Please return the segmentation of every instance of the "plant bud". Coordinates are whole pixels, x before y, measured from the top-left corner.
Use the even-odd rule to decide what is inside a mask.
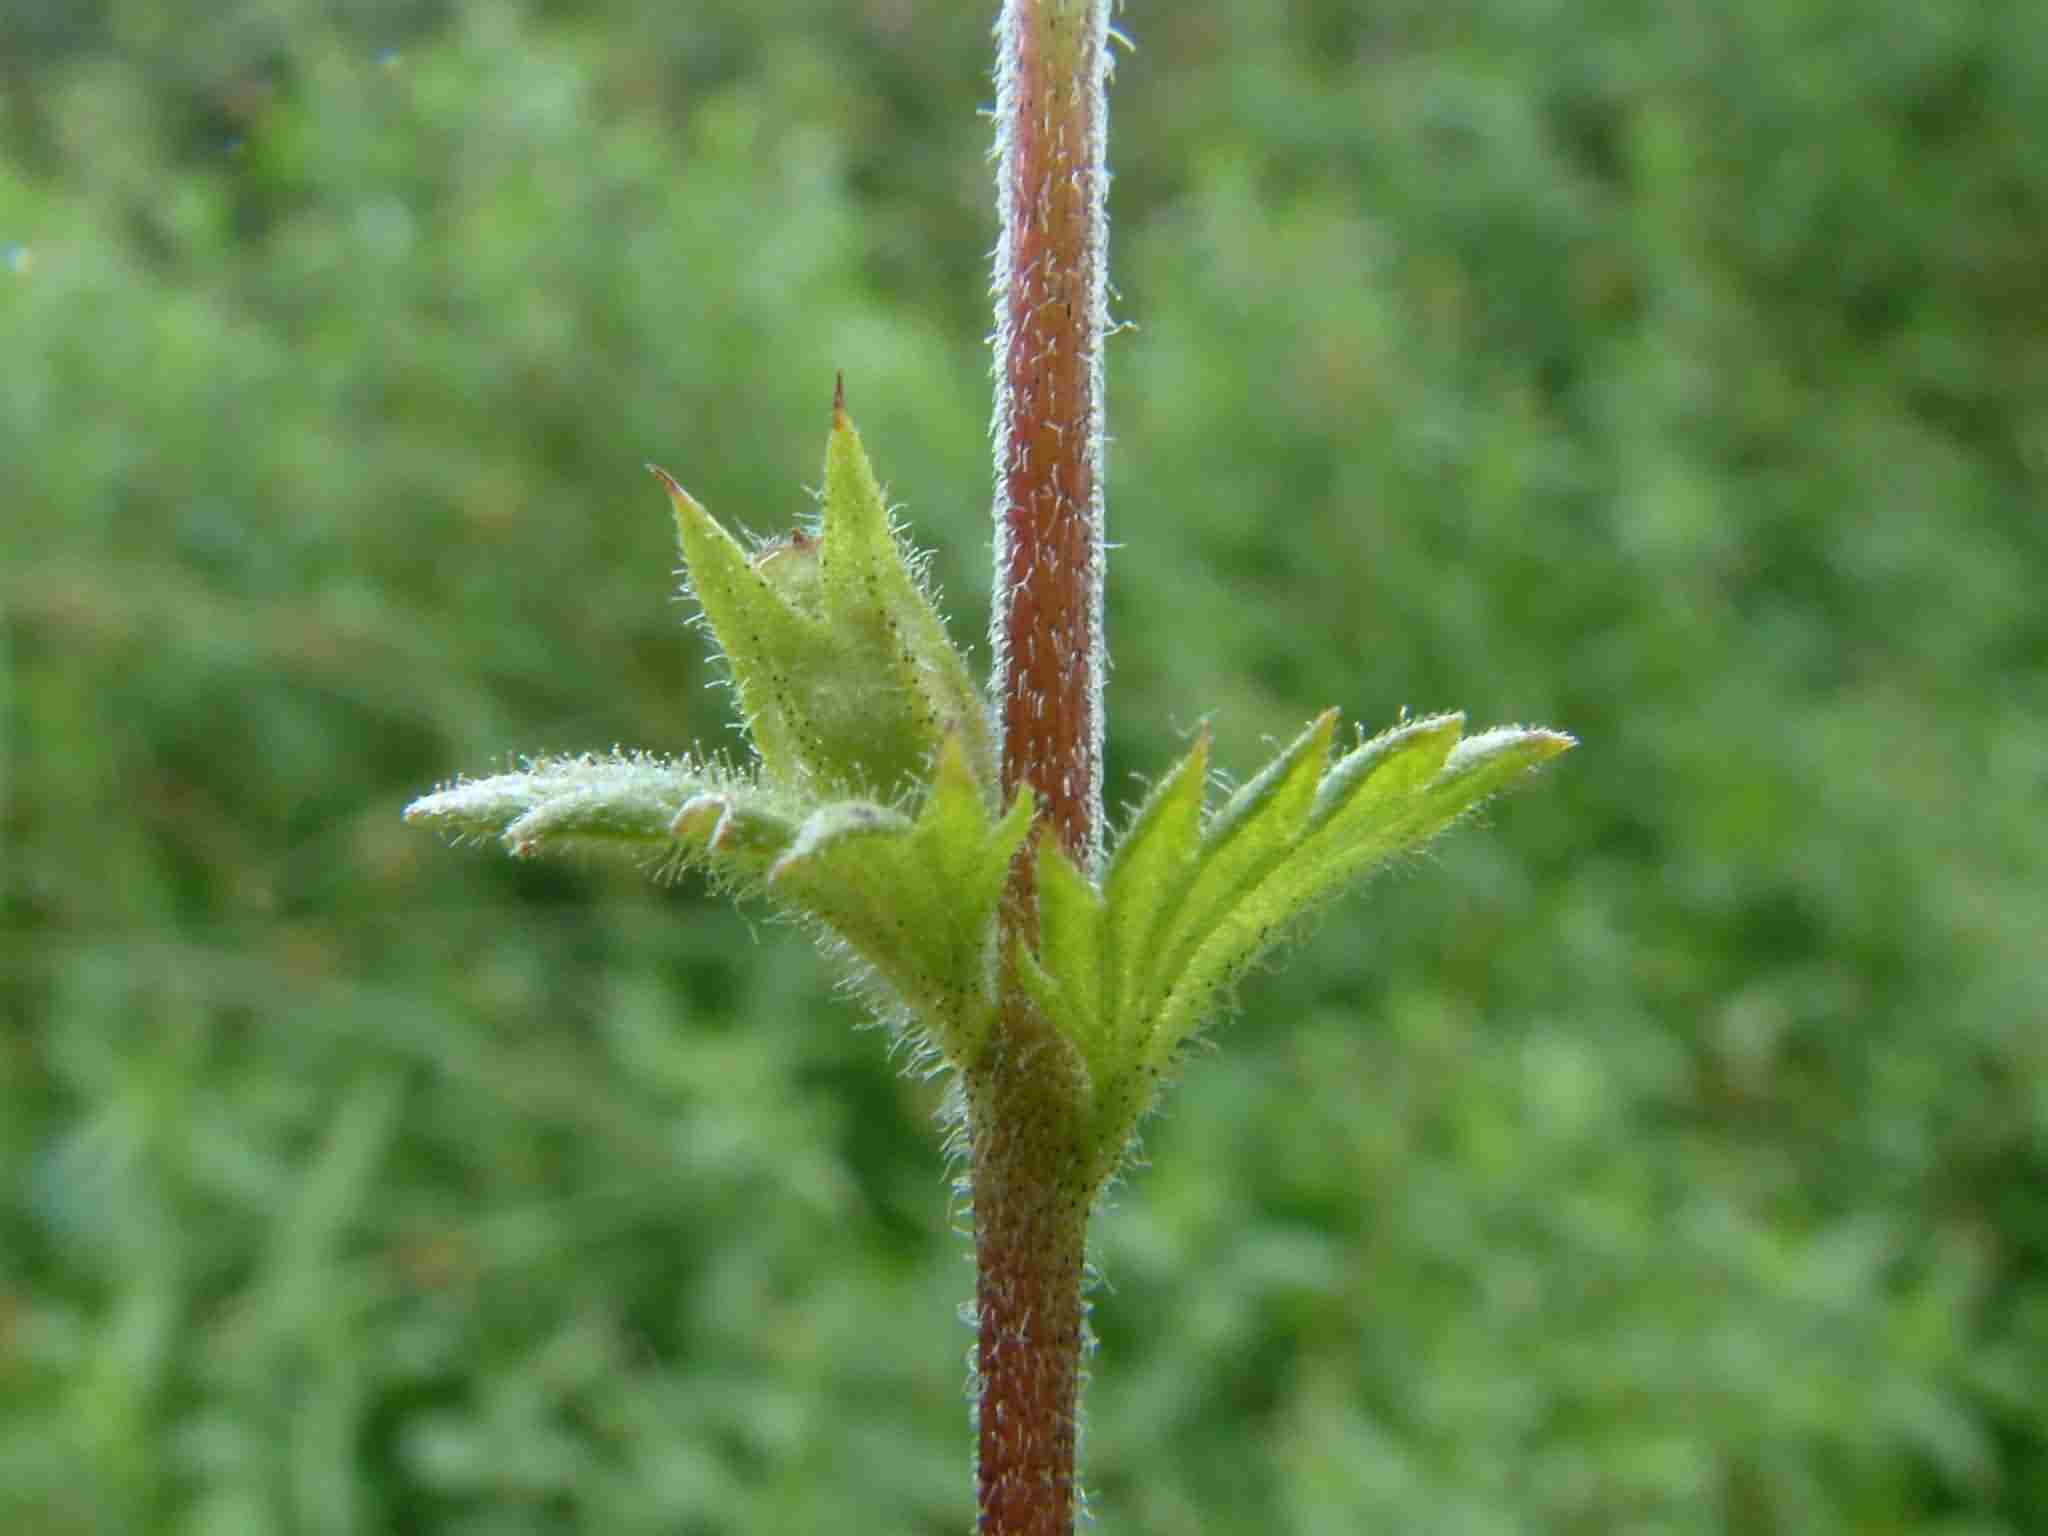
[[[729,666],[746,723],[767,776],[817,798],[850,795],[886,798],[927,781],[942,740],[955,734],[969,770],[993,810],[996,780],[984,703],[890,521],[879,486],[840,398],[836,398],[827,456],[823,516],[815,534],[800,528],[750,555],[664,471],[656,470],[673,501],[688,580]]]

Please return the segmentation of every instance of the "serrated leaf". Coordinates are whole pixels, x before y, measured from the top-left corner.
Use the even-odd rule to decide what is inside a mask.
[[[955,738],[946,739],[931,788],[915,819],[877,805],[855,803],[832,804],[813,814],[769,872],[770,893],[816,918],[847,943],[900,998],[943,1053],[958,1066],[974,1059],[986,1037],[993,1006],[996,912],[1011,861],[1031,825],[1031,799],[1022,794],[1000,821],[990,820],[978,785]]]

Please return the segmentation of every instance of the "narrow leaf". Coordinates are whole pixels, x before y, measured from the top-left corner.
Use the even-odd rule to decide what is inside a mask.
[[[1453,797],[1462,802],[1461,809],[1472,806],[1511,786],[1526,773],[1578,745],[1575,738],[1566,733],[1540,728],[1498,727],[1460,741],[1425,792],[1433,803],[1449,804]]]
[[[1314,833],[1339,816],[1371,814],[1371,808],[1402,799],[1437,774],[1463,731],[1464,715],[1457,713],[1422,718],[1380,733],[1340,759],[1330,771],[1317,795],[1307,830]]]
[[[729,667],[741,711],[768,777],[786,783],[800,783],[814,767],[803,679],[813,676],[812,663],[829,652],[819,621],[798,611],[735,539],[666,471],[649,465],[670,497],[691,594],[695,597]],[[826,787],[839,793],[857,787],[835,777]]]
[[[404,819],[466,837],[501,836],[516,853],[532,854],[572,841],[663,846],[670,842],[670,824],[685,802],[725,782],[724,773],[693,761],[620,754],[604,758],[589,755],[535,760],[518,771],[450,785],[407,806]]]
[[[1172,986],[1196,950],[1297,843],[1323,778],[1339,711],[1326,710],[1269,765],[1238,790],[1211,821],[1203,836],[1198,869],[1185,898],[1163,936],[1152,985],[1133,1008],[1144,1020]]]
[[[520,858],[561,851],[573,843],[659,845],[667,840],[674,813],[671,804],[659,800],[585,792],[558,796],[543,801],[505,827],[501,838],[507,849]]]
[[[889,517],[883,492],[844,404],[843,388],[835,391],[833,423],[826,456],[823,528],[820,557],[823,608],[828,622],[846,629],[845,643],[862,644],[897,669],[901,685],[920,702],[924,737],[921,755],[929,755],[943,735],[955,734],[968,768],[993,796],[996,777],[985,702],[920,578],[922,563],[902,542]]]
[[[1318,796],[1308,835],[1204,937],[1175,978],[1146,1047],[1147,1058],[1162,1066],[1182,1038],[1213,1008],[1217,995],[1323,902],[1392,859],[1415,850],[1490,795],[1508,786],[1532,767],[1574,744],[1561,733],[1510,728],[1488,732],[1453,750],[1462,718],[1446,715],[1387,732],[1350,755],[1330,776],[1350,767],[1338,794],[1327,781]]]
[[[1195,872],[1202,804],[1206,785],[1209,739],[1205,724],[1191,752],[1154,789],[1118,845],[1104,881],[1108,942],[1107,1015],[1120,1035],[1134,1003],[1143,996],[1159,950],[1164,925],[1177,908]]]
[[[1338,887],[1369,874],[1377,866],[1423,845],[1492,795],[1510,787],[1528,771],[1575,745],[1573,737],[1552,731],[1503,726],[1455,744],[1425,782],[1415,783],[1413,774],[1401,772],[1403,753],[1387,757],[1342,807],[1307,840],[1297,860],[1307,902],[1318,901]]]
[[[1093,1060],[1106,1041],[1104,900],[1087,876],[1070,860],[1053,836],[1042,836],[1037,844],[1036,887],[1038,903],[1038,941],[1036,951],[1021,956],[1023,973],[1042,1009],[1089,1060]]]

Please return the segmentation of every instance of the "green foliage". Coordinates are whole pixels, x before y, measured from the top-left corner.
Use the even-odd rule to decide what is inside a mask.
[[[889,520],[880,489],[841,402],[836,401],[820,525],[751,556],[665,473],[691,588],[731,673],[755,761],[742,773],[685,759],[665,763],[645,756],[540,760],[514,772],[454,784],[411,804],[405,819],[468,837],[495,836],[519,856],[613,845],[676,873],[701,865],[725,886],[775,898],[847,948],[883,984],[889,1012],[923,1050],[964,1069],[979,1057],[995,1013],[997,901],[1032,820],[1028,792],[996,817],[997,787],[983,704]],[[917,800],[911,811],[857,797],[878,787]]]
[[[495,836],[517,855],[611,847],[637,852],[673,874],[701,865],[725,886],[778,900],[848,950],[882,985],[886,1013],[927,1053],[966,1073],[980,1064],[998,1008],[998,902],[1032,819],[1028,789],[995,818],[998,789],[983,704],[886,511],[883,495],[840,399],[835,401],[821,521],[751,555],[665,473],[690,586],[732,677],[754,763],[744,772],[643,756],[539,760],[513,772],[454,784],[410,804],[405,819],[467,837]],[[1201,829],[1207,738],[1161,784],[1113,855],[1101,889],[1048,838],[1036,857],[1046,887],[1041,942],[1015,959],[1028,989],[1086,1066],[1076,1113],[1092,1160],[1083,1184],[1092,1194],[1118,1166],[1162,1076],[1223,991],[1315,907],[1385,862],[1417,848],[1517,777],[1575,744],[1562,733],[1505,727],[1461,742],[1462,716],[1431,717],[1366,741],[1323,773],[1336,714],[1331,710]],[[878,785],[915,798],[914,814],[856,796]]]
[[[945,740],[955,740],[986,801],[994,802],[995,774],[984,703],[890,522],[879,485],[851,423],[835,403],[820,527],[813,535],[801,530],[751,556],[665,473],[690,583],[732,676],[746,730],[767,779],[813,795],[895,793],[925,782]]]
[[[1227,988],[1312,912],[1347,885],[1421,846],[1514,779],[1575,744],[1563,733],[1505,727],[1461,742],[1462,717],[1435,717],[1390,729],[1331,764],[1326,760],[1337,712],[1328,710],[1292,746],[1233,795],[1205,826],[1201,818],[1209,752],[1206,735],[1150,797],[1115,850],[1099,891],[1050,839],[1039,846],[1041,937],[1036,955],[1020,956],[1027,985],[1040,1006],[1082,1053],[1093,1086],[1091,1142],[1098,1180],[1113,1171],[1163,1075]]]
[[[995,1007],[995,913],[1011,864],[1029,829],[1033,805],[1028,794],[1019,797],[999,821],[990,820],[981,784],[972,777],[956,742],[949,740],[916,820],[843,812],[814,817],[770,874],[775,887],[815,915],[865,959],[911,1011],[914,1022],[955,1066],[974,1062],[986,1037]]]
[[[1166,782],[1196,710],[1215,721],[1209,774],[1243,780],[1332,699],[1365,721],[1436,707],[1569,722],[1589,748],[1493,826],[1328,914],[1184,1070],[1143,1171],[1102,1219],[1086,1471],[1105,1530],[2031,1533],[2048,1523],[2048,1062],[2048,843],[2038,762],[2048,683],[2041,344],[2048,18],[2038,6],[1740,2],[1720,10],[1470,5],[1130,7],[1114,110],[1118,309],[1140,327],[1112,344],[1110,783]],[[650,456],[686,468],[693,493],[779,533],[799,520],[822,394],[840,367],[959,620],[979,623],[987,581],[986,174],[986,17],[964,7],[768,3],[180,8],[116,1],[22,10],[32,54],[0,128],[0,1528],[47,1532],[824,1530],[857,1504],[880,1530],[956,1531],[968,1524],[959,1332],[934,1334],[966,1282],[930,1157],[936,1090],[886,1063],[799,940],[620,865],[451,856],[395,819],[420,784],[524,750],[714,742],[731,709],[655,581],[674,548],[639,471]],[[695,802],[732,847],[780,832],[716,783]]]

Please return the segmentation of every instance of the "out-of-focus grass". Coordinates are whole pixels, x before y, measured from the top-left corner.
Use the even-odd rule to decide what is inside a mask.
[[[1112,783],[1119,798],[1206,712],[1237,771],[1328,702],[1380,724],[1404,705],[1566,725],[1586,747],[1494,820],[1340,911],[1199,1052],[1099,1229],[1098,1356],[1084,1457],[1107,1530],[2013,1533],[2048,1524],[2048,1090],[2045,801],[2048,167],[2035,152],[2048,32],[2031,8],[1745,3],[1708,22],[1625,7],[1133,7],[1114,111],[1120,337],[1112,362]],[[909,5],[167,7],[106,4],[18,5],[0,183],[0,1526],[40,1532],[961,1530],[969,1521],[961,1262],[925,1083],[902,1079],[794,933],[617,868],[524,866],[405,833],[396,809],[436,779],[529,750],[721,741],[727,704],[672,599],[666,513],[638,465],[657,456],[726,518],[785,527],[817,472],[834,369],[969,634],[986,610],[984,17]]]

